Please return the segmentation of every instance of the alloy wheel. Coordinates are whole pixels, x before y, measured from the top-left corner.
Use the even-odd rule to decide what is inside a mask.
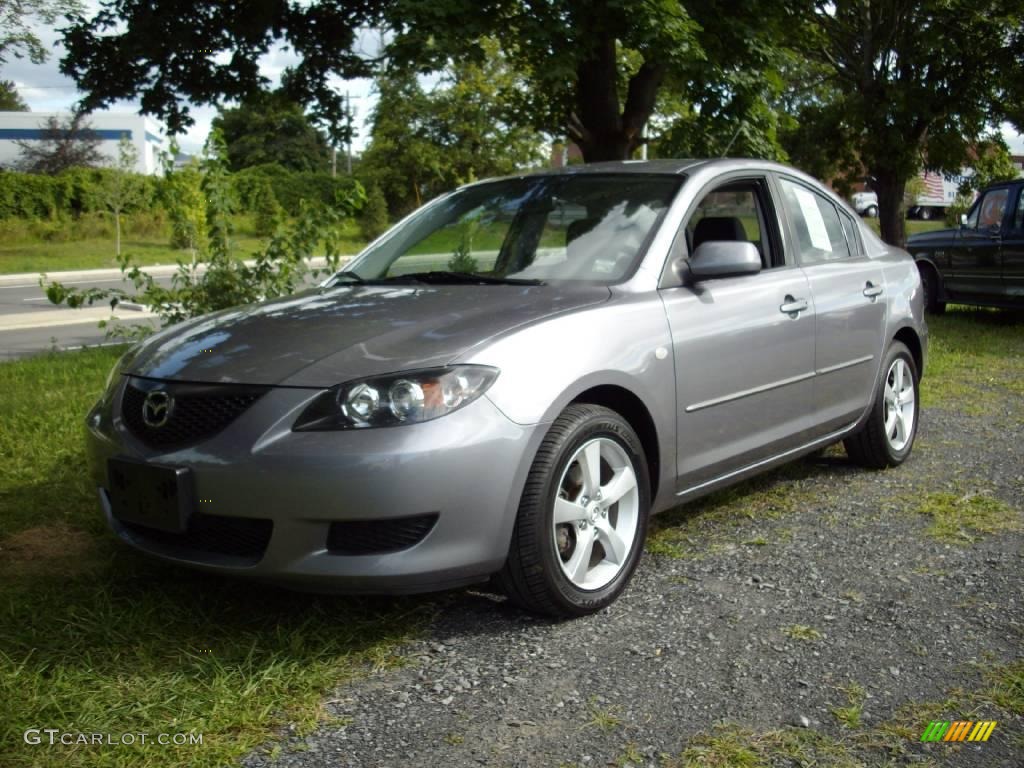
[[[892,364],[887,374],[884,392],[884,427],[887,441],[893,450],[901,452],[913,435],[915,412],[915,393],[913,375],[907,363],[898,357]]]
[[[586,590],[600,589],[615,579],[629,558],[638,529],[640,498],[635,468],[625,450],[613,439],[600,437],[588,441],[578,448],[567,464],[557,487],[552,526],[553,541],[563,573],[578,588]]]

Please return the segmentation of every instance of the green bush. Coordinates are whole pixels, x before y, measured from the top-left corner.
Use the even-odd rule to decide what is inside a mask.
[[[367,240],[373,240],[382,234],[389,227],[389,220],[387,202],[382,191],[379,186],[375,185],[367,189],[366,202],[360,214],[359,219],[360,228],[363,235]]]
[[[50,176],[9,171],[0,171],[0,219],[19,218],[52,220],[105,210],[102,191],[105,178],[115,171],[99,168],[74,168],[54,176]],[[143,180],[143,193],[135,210],[149,210],[156,204],[163,181],[157,177],[145,176]]]
[[[334,177],[324,172],[292,172],[277,164],[265,164],[247,168],[232,175],[231,184],[236,198],[244,210],[254,211],[258,208],[261,186],[268,182],[277,201],[288,215],[293,217],[299,215],[302,202],[323,204],[332,208],[347,207],[354,203],[358,206],[365,197],[360,184],[351,177],[343,176]]]

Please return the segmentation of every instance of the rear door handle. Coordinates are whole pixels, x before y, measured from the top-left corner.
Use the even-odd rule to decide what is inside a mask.
[[[804,299],[796,299],[790,295],[786,295],[784,302],[780,307],[780,312],[787,314],[795,318],[799,313],[808,309],[808,302]]]
[[[868,281],[863,291],[863,295],[873,300],[883,293],[884,289],[882,286],[877,286]]]

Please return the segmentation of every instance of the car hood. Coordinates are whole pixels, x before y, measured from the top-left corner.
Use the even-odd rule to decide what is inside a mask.
[[[312,290],[282,298],[214,313],[164,330],[144,342],[122,365],[122,372],[145,377],[183,381],[328,387],[347,380],[385,373],[447,364],[472,347],[512,329],[558,313],[608,300],[611,291],[603,286],[554,287],[550,286],[475,285],[403,286],[347,286]]]

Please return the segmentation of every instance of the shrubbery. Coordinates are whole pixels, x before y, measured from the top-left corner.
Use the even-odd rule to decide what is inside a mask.
[[[7,171],[0,171],[0,219],[16,218],[46,220],[62,219],[106,210],[103,195],[104,184],[107,176],[118,172],[112,169],[74,168],[54,176]],[[133,210],[150,210],[158,204],[162,180],[156,177],[143,176],[143,189],[140,202]]]

